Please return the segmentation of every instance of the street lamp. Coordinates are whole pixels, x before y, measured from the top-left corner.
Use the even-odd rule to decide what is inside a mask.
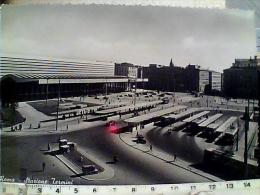
[[[48,103],[48,77],[47,79],[46,92],[46,106]]]
[[[58,129],[58,122],[59,114],[58,116],[59,108],[60,94],[60,80],[59,78],[58,91],[58,95],[57,104],[57,108],[56,121],[56,132]]]

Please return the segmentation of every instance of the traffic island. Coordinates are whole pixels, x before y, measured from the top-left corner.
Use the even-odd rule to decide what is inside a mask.
[[[104,163],[100,161],[91,155],[87,153],[82,149],[75,143],[71,142],[69,142],[65,139],[61,139],[63,140],[59,140],[59,148],[52,148],[54,149],[48,153],[54,153],[57,158],[63,163],[72,171],[76,174],[71,176],[73,178],[80,177],[87,180],[106,180],[112,178],[114,175],[114,170],[110,167]]]

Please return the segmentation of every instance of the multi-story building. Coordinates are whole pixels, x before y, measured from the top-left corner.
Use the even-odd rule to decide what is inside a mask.
[[[237,98],[256,98],[257,96],[257,92],[259,87],[259,83],[257,81],[257,70],[259,70],[259,59],[255,56],[254,58],[246,59],[235,59],[235,61],[230,68],[224,70],[224,77],[223,82],[224,94],[227,96]]]
[[[176,66],[171,61],[169,66],[160,65],[156,64],[150,64],[149,67],[143,67],[143,73],[145,78],[148,78],[148,82],[146,86],[147,89],[165,91],[185,91],[185,83],[184,68]]]
[[[138,76],[138,66],[134,65],[133,64],[124,62],[125,63],[115,63],[115,75],[120,76],[125,76],[131,78],[137,78]]]
[[[200,66],[196,65],[190,65],[189,63],[189,65],[185,67],[185,75],[187,79],[186,78],[186,83],[185,83],[187,91],[193,92],[191,91],[197,92],[199,91],[200,75]]]
[[[169,91],[188,92],[186,91],[195,92],[204,92],[206,86],[208,85],[211,90],[221,90],[221,73],[201,68],[200,66],[196,65],[189,65],[185,68],[174,65],[171,60],[170,66],[166,66],[154,64],[150,64],[150,67],[143,67],[145,77],[149,80],[146,87],[148,89],[165,91]]]
[[[209,85],[210,77],[210,71],[205,69],[200,69],[199,72],[199,92],[204,92],[205,88],[205,86]]]
[[[216,90],[221,91],[222,89],[222,78],[221,73],[214,71],[206,69],[202,69],[200,66],[196,65],[187,65],[185,69],[185,75],[187,79],[186,84],[187,91],[202,92],[204,92],[206,86],[209,85],[211,91],[212,90]]]
[[[221,91],[222,89],[222,74],[218,72],[214,71],[210,71],[209,74],[209,81],[210,89],[213,90]]]

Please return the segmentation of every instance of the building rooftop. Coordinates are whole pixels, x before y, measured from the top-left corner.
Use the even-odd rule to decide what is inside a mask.
[[[0,77],[4,76],[8,74],[18,74],[22,73],[22,74],[55,75],[79,75],[79,74],[91,76],[114,76],[114,63],[109,62],[97,61],[84,61],[86,62],[78,61],[67,61],[61,60],[39,59],[28,58],[8,57],[1,57],[1,68]]]
[[[40,80],[41,79],[121,79],[126,79],[129,77],[121,76],[102,76],[104,77],[98,76],[90,76],[82,74],[7,74],[0,79],[3,80],[7,78],[10,78],[16,81],[17,82],[36,81]]]

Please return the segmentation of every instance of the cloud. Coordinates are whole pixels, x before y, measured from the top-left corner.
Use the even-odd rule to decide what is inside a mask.
[[[24,6],[2,6],[2,15],[3,52],[12,55],[18,54],[27,57],[41,56],[44,57],[87,60],[106,60],[119,62],[126,61],[142,65],[147,65],[151,63],[168,64],[172,57],[175,64],[184,66],[190,63],[198,64],[217,70],[221,70],[230,66],[235,58],[239,58],[248,57],[255,54],[256,48],[256,43],[253,12],[249,11],[231,10],[175,8],[161,7],[116,6],[88,5],[89,6],[69,5],[63,6],[59,5],[28,5]]]

